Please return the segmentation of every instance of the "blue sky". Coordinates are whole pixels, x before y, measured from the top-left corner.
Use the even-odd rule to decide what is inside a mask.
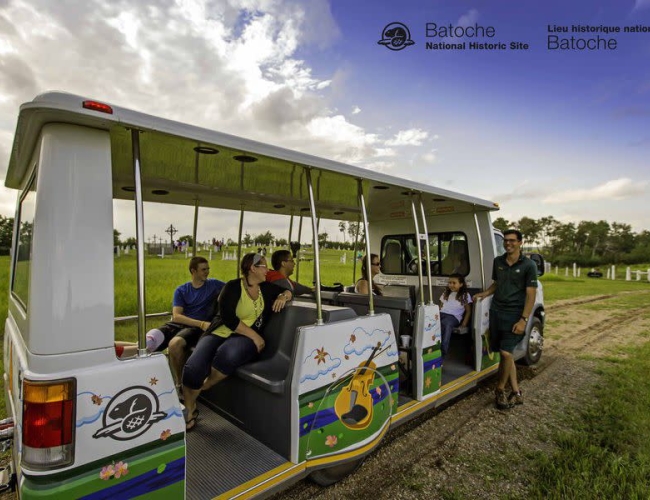
[[[525,215],[536,218],[551,215],[564,222],[603,219],[631,224],[635,232],[650,228],[649,180],[650,124],[650,33],[599,34],[617,41],[617,50],[563,51],[547,49],[548,25],[644,26],[650,30],[650,0],[622,1],[425,1],[227,0],[102,1],[0,0],[0,175],[6,170],[18,105],[47,90],[65,90],[158,115],[288,147],[499,202],[503,209],[497,214],[513,221]],[[495,27],[494,39],[478,38],[477,42],[529,43],[528,51],[427,51],[425,33],[425,24]],[[395,52],[377,44],[385,25],[398,21],[408,26],[415,44]],[[1,188],[0,214],[12,216],[15,194]],[[132,233],[121,207],[116,207],[116,225],[126,234]],[[270,226],[268,221],[250,218],[247,228],[253,235]],[[224,219],[234,235],[237,220],[231,213]],[[191,215],[186,220],[173,223],[190,233]],[[173,215],[161,209],[160,217],[167,222]],[[594,38],[596,33],[560,35]]]

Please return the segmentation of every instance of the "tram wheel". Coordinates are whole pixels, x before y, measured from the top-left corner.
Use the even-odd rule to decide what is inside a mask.
[[[525,355],[521,360],[521,363],[528,366],[538,363],[541,358],[543,347],[543,329],[541,321],[535,317],[532,320],[532,324],[529,337],[528,344]]]
[[[338,465],[313,471],[309,476],[309,479],[320,486],[327,487],[341,480],[358,469],[365,459],[364,457]]]

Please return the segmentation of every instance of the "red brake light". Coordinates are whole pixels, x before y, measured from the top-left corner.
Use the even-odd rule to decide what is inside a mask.
[[[72,462],[74,445],[76,386],[75,379],[69,379],[53,381],[35,381],[24,379],[23,384],[23,425],[22,434],[23,454],[22,458],[23,464],[29,468],[40,469],[46,469],[66,465]]]
[[[95,101],[87,100],[82,103],[83,108],[91,110],[105,113],[109,114],[113,114],[113,110],[109,105]]]
[[[23,426],[23,444],[35,448],[47,448],[71,444],[73,435],[72,421],[74,405],[72,400],[47,403],[24,403]]]

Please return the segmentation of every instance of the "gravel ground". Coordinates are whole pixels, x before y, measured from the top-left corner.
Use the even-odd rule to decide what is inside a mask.
[[[563,301],[555,304],[547,312],[554,320],[545,330],[545,350],[541,362],[535,367],[518,367],[518,375],[526,404],[506,411],[494,409],[495,377],[486,380],[473,392],[440,410],[430,412],[390,433],[380,448],[370,456],[355,473],[333,486],[322,488],[306,480],[275,496],[272,500],[341,499],[411,499],[462,498],[483,499],[506,498],[530,498],[528,487],[535,474],[533,458],[536,453],[550,454],[554,449],[552,435],[559,430],[569,429],[572,421],[578,417],[581,407],[593,397],[593,389],[599,381],[594,369],[594,362],[579,356],[586,353],[591,358],[614,355],[611,343],[623,345],[643,342],[647,339],[641,333],[650,329],[650,321],[638,321],[638,315],[629,310],[622,312],[613,307],[584,314],[581,304],[598,301],[605,306],[612,296],[600,296],[587,299]],[[613,323],[619,326],[613,331]]]

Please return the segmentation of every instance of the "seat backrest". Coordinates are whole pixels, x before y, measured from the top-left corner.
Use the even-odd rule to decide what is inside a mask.
[[[395,241],[389,241],[385,247],[385,252],[382,261],[382,271],[387,274],[401,274],[402,264],[401,247],[399,242]]]
[[[401,326],[407,324],[406,317],[411,315],[413,310],[413,303],[409,297],[387,296],[373,296],[374,311],[377,313],[388,313],[391,317],[395,333],[400,334]],[[353,293],[343,292],[338,295],[338,300],[341,305],[352,309],[359,315],[367,315],[369,310],[369,299],[367,295]]]
[[[449,242],[447,254],[441,262],[441,274],[448,275],[456,272],[462,274],[467,274],[467,242],[463,240],[453,240]]]
[[[281,312],[273,314],[263,331],[263,336],[265,340],[265,347],[260,356],[260,361],[272,358],[278,354],[287,359],[292,358],[296,335],[296,329],[301,326],[315,324],[317,319],[317,309],[315,303],[305,302],[291,302]],[[353,310],[344,307],[328,305],[322,305],[323,321],[327,323],[351,318],[356,316]]]

